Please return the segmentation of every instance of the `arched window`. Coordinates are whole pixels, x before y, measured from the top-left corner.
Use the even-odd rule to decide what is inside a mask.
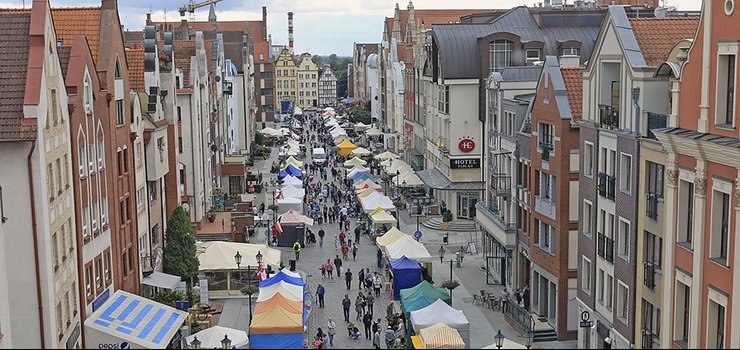
[[[92,89],[91,82],[90,78],[88,74],[85,74],[84,83],[84,90],[83,101],[85,112],[88,114],[92,113]]]

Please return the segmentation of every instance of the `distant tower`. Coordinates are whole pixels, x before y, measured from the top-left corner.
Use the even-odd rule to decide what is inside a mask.
[[[294,45],[293,24],[293,12],[288,12],[288,44],[289,50],[292,55],[293,52]]]
[[[212,2],[210,5],[209,12],[208,21],[211,22],[216,22],[217,20],[216,14],[215,11],[215,6]]]

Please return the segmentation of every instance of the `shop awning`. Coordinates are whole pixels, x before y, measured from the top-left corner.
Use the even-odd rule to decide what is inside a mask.
[[[431,188],[441,190],[475,191],[481,191],[485,189],[485,183],[480,181],[474,182],[452,182],[437,169],[432,169],[421,170],[416,173],[419,178],[423,181],[425,185]]]
[[[143,276],[141,283],[147,285],[154,287],[163,288],[171,290],[174,290],[177,285],[182,279],[178,276],[168,274],[161,272],[155,271],[148,276]]]

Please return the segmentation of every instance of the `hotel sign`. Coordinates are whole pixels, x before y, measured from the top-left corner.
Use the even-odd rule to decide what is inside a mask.
[[[480,168],[480,158],[468,158],[464,159],[450,159],[450,169],[467,169]]]

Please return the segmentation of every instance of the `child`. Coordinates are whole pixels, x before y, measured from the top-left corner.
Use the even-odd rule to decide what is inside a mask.
[[[322,266],[320,268],[321,273],[322,277],[320,278],[325,279],[326,277],[326,271],[327,273],[326,265],[322,264]]]

